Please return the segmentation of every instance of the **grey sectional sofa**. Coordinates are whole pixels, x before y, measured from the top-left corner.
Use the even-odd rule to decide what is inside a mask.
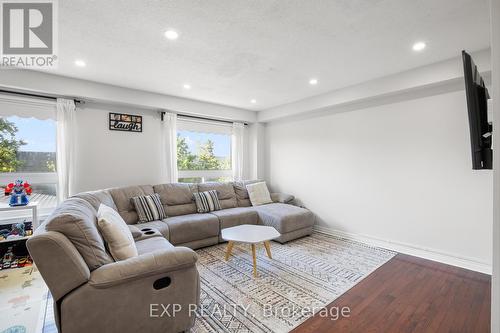
[[[191,184],[174,183],[170,184],[133,186],[80,193],[64,201],[36,231],[26,244],[54,299],[56,322],[60,332],[135,332],[139,331],[158,332],[179,332],[188,330],[194,323],[195,318],[189,310],[190,305],[198,304],[200,288],[194,249],[217,244],[222,241],[220,231],[225,228],[243,224],[262,224],[275,227],[281,235],[276,241],[284,242],[311,234],[314,222],[314,215],[306,209],[287,204],[292,197],[278,194],[271,195],[275,202],[252,208],[245,185],[251,181],[242,182]],[[116,209],[130,227],[140,256],[115,263],[108,252],[105,244],[96,227],[96,213],[101,203]],[[138,216],[131,202],[132,197],[158,192],[168,217],[164,220],[138,224]],[[216,190],[223,210],[203,214],[197,213],[193,197],[193,192]],[[150,304],[180,304],[182,309],[175,317],[150,318]]]

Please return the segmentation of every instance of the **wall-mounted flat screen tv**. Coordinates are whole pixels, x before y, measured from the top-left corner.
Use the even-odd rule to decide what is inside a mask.
[[[464,68],[465,85],[469,123],[472,158],[472,169],[492,169],[493,160],[492,141],[492,125],[488,120],[488,100],[490,97],[484,82],[471,56],[466,51],[462,51],[463,64]]]

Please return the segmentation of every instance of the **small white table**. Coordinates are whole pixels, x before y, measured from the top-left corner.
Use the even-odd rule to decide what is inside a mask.
[[[21,206],[11,206],[5,203],[1,202],[0,205],[0,212],[13,212],[21,210],[31,210],[32,218],[32,229],[33,231],[37,228],[39,223],[38,216],[38,212],[37,208],[38,206],[37,202],[32,202],[30,201],[27,205]],[[9,242],[16,241],[24,239],[26,239],[30,236],[24,236],[26,237],[14,238],[16,239],[11,239],[0,241],[0,243],[3,242]],[[15,214],[11,217],[16,217]],[[2,224],[1,222],[0,220],[0,224]]]
[[[272,259],[270,244],[270,240],[280,237],[280,233],[273,227],[257,225],[242,225],[224,229],[221,232],[221,238],[228,241],[225,259],[227,261],[231,255],[233,247],[235,242],[251,244],[253,261],[253,276],[257,278],[256,244],[263,242],[269,259]]]

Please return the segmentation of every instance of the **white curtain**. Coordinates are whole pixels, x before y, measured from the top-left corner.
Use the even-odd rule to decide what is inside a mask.
[[[57,161],[58,189],[57,193],[59,202],[60,202],[72,195],[73,191],[75,174],[76,129],[76,108],[73,100],[61,99],[57,99],[56,107],[57,131]]]
[[[244,180],[244,145],[245,127],[243,123],[233,123],[232,132],[232,164],[233,178],[235,181]]]
[[[178,181],[177,156],[177,116],[175,113],[165,112],[163,117],[161,139],[161,159],[162,183],[173,183]]]

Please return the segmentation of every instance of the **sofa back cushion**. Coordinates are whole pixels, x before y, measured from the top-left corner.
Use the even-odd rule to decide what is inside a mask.
[[[175,216],[193,214],[197,212],[195,203],[193,197],[193,193],[199,192],[196,184],[176,183],[171,183],[169,184],[162,184],[153,186],[154,192],[158,194],[163,205],[167,216]]]
[[[90,203],[83,199],[74,197],[66,200],[56,208],[52,214],[45,223],[45,229],[48,231],[54,231],[64,234],[76,248],[91,271],[103,265],[114,262],[113,258],[106,250],[104,241],[97,228],[97,211]]]
[[[138,215],[132,203],[131,198],[146,195],[150,195],[154,193],[152,185],[141,185],[139,186],[133,186],[118,188],[109,189],[109,193],[110,193],[112,197],[117,210],[127,224],[136,224],[138,221]]]
[[[97,212],[101,204],[103,204],[116,210],[117,210],[116,206],[113,199],[108,190],[98,190],[96,191],[83,192],[72,196],[74,197],[83,199],[90,203],[94,207]]]
[[[221,208],[222,209],[234,208],[237,207],[237,203],[235,191],[233,187],[232,181],[227,183],[206,183],[198,184],[198,192],[204,192],[208,191],[213,190],[217,191],[217,196],[219,200]]]
[[[246,185],[262,182],[262,180],[245,180],[243,181],[237,181],[233,182],[233,185],[235,192],[237,200],[237,206],[240,207],[248,207],[252,206],[252,204],[249,198],[248,190],[246,189]]]

